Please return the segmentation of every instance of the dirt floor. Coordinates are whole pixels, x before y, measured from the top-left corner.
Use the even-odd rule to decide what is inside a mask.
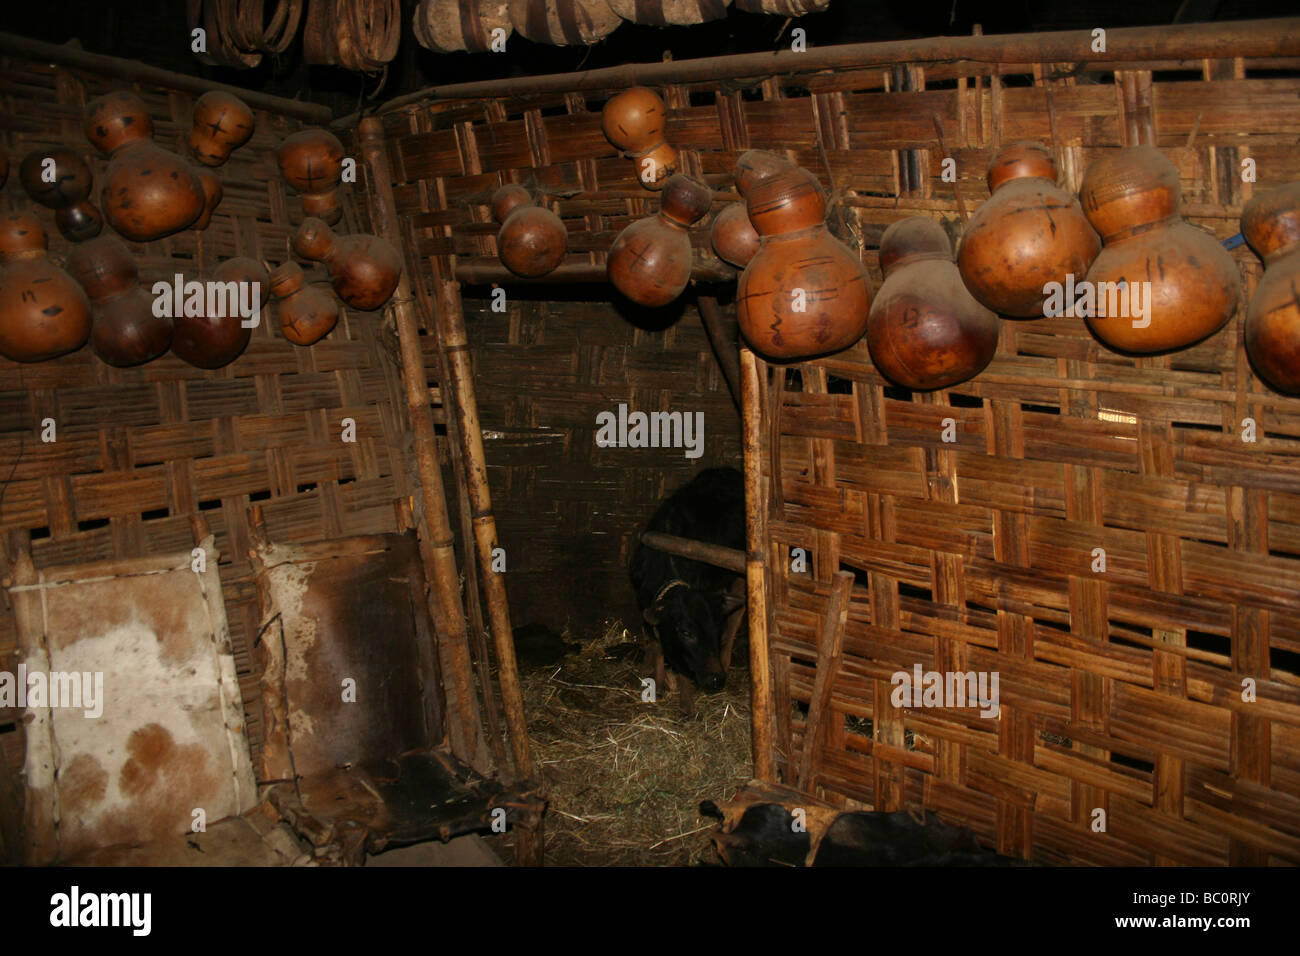
[[[717,864],[719,860],[708,836],[715,823],[699,816],[700,800],[725,801],[751,779],[749,679],[744,650],[739,648],[724,690],[712,695],[696,694],[694,715],[682,715],[676,693],[660,687],[657,703],[642,702],[642,649],[640,637],[614,621],[595,634],[562,634],[575,650],[554,663],[543,666],[520,663],[526,714],[535,759],[541,768],[549,804],[546,819],[545,853],[546,865],[680,865]]]

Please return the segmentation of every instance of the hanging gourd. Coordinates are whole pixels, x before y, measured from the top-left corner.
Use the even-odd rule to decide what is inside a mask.
[[[509,15],[517,32],[531,41],[557,46],[572,45],[592,45],[612,33],[622,22],[607,0],[509,0]]]
[[[91,305],[80,285],[46,256],[47,238],[38,220],[27,212],[0,216],[0,355],[18,362],[39,362],[73,351],[84,345],[91,331]]]
[[[634,222],[623,230],[612,245],[607,262],[607,274],[617,289],[630,300],[639,304],[654,307],[666,305],[680,296],[689,282],[692,263],[692,249],[688,230],[708,212],[713,193],[705,184],[679,173],[671,177],[665,185],[658,214]]]
[[[191,131],[188,137],[189,148],[197,161],[208,167],[222,166],[234,150],[245,144],[252,136],[255,125],[253,111],[239,98],[223,91],[209,91],[197,100],[193,110]]]
[[[731,0],[609,0],[609,4],[620,17],[632,23],[655,26],[691,25],[724,18]]]
[[[662,188],[667,179],[677,171],[679,160],[677,150],[665,142],[667,110],[663,100],[654,91],[644,87],[633,87],[614,96],[606,103],[602,113],[602,128],[609,142],[634,160],[638,180],[648,189],[656,190]]]
[[[56,147],[48,150],[37,150],[27,154],[20,165],[19,178],[26,192],[35,201],[48,208],[55,210],[55,222],[63,236],[73,242],[80,242],[97,236],[102,228],[103,220],[98,209],[88,200],[92,185],[92,174],[89,166],[79,154],[65,147]]]
[[[215,315],[202,314],[176,316],[172,352],[188,363],[199,368],[214,369],[227,365],[244,351],[250,340],[253,327],[260,323],[270,294],[270,279],[262,263],[247,257],[234,257],[220,264],[213,275],[214,281],[222,283],[236,283],[241,302],[258,305],[257,314],[246,317],[229,308],[222,310],[233,314]]]
[[[1065,283],[1067,275],[1082,279],[1101,247],[1100,239],[1081,211],[1078,201],[1056,185],[1056,166],[1050,150],[1036,143],[1017,143],[1000,150],[990,163],[986,177],[991,196],[970,219],[961,238],[957,260],[964,282],[978,301],[998,313],[1020,317],[1042,317],[1050,283]]]
[[[336,325],[340,315],[340,306],[337,299],[313,285],[307,284],[301,267],[293,262],[287,262],[276,269],[270,276],[270,287],[273,295],[279,300],[278,313],[281,332],[288,341],[301,346],[310,346],[328,334]]]
[[[949,238],[940,225],[927,217],[911,217],[889,225],[881,239],[880,264],[886,278],[870,309],[866,338],[871,357],[878,370],[893,383],[914,390],[932,390],[950,387],[973,378],[987,366],[996,352],[999,331],[997,316],[978,302],[965,287],[955,263]]]
[[[534,204],[530,193],[521,186],[509,185],[496,190],[491,199],[492,216],[502,225],[497,235],[498,258],[513,273],[522,277],[533,278],[547,274],[556,268],[565,257],[567,246],[567,232],[560,218],[551,210]]]
[[[1260,194],[1248,202],[1241,216],[1242,231],[1252,248],[1265,262],[1265,273],[1257,286],[1246,315],[1244,331],[1247,352],[1257,372],[1275,390],[1289,394],[1300,394],[1300,286],[1300,181]]]
[[[136,94],[119,91],[95,99],[87,107],[85,125],[86,138],[105,156],[111,157],[101,193],[101,206],[104,218],[122,237],[139,242],[153,241],[190,227],[203,211],[205,198],[203,186],[191,165],[153,143],[154,126],[144,103]]]
[[[1104,246],[1086,275],[1096,300],[1087,324],[1100,341],[1115,349],[1137,353],[1153,353],[1190,346],[1220,329],[1236,311],[1241,290],[1240,273],[1232,258],[1213,236],[1184,221],[1180,215],[1181,189],[1177,168],[1153,146],[1138,146],[1109,151],[1090,163],[1079,194],[1085,214],[1104,240]],[[1107,316],[1096,315],[1104,298],[1117,304],[1118,308],[1107,308]]]
[[[303,221],[292,240],[293,251],[303,258],[323,262],[328,268],[332,284],[340,299],[350,306],[362,311],[373,311],[384,305],[395,290],[402,271],[400,254],[387,240],[371,235],[361,234],[338,237],[321,219],[309,218]]]
[[[195,170],[203,188],[205,197],[204,209],[193,224],[191,228],[202,231],[209,226],[213,213],[222,200],[224,193],[224,189],[218,176],[206,167]]]
[[[69,255],[68,272],[79,282],[91,301],[93,324],[90,339],[92,351],[107,364],[119,367],[135,366],[153,360],[167,351],[173,337],[173,319],[156,315],[154,309],[155,299],[140,283],[136,261],[124,243],[115,236],[105,235],[76,247]]]
[[[711,231],[711,243],[718,256],[725,261],[743,269],[758,251],[760,244],[760,236],[749,219],[745,199],[753,185],[773,174],[794,168],[790,161],[772,152],[761,150],[748,150],[739,157],[733,173],[733,179],[742,202],[728,204],[715,218]]]
[[[338,222],[342,213],[337,194],[345,151],[336,136],[324,129],[307,129],[291,135],[283,141],[277,151],[278,164],[283,178],[303,195],[303,209],[307,216],[315,217],[331,225]]]
[[[741,331],[752,347],[769,358],[786,360],[805,358],[843,350],[857,341],[865,331],[871,300],[870,280],[860,258],[830,233],[825,224],[826,200],[816,177],[797,166],[759,181],[748,191],[747,206],[749,217],[761,238],[760,249],[741,275],[737,290],[737,315]]]

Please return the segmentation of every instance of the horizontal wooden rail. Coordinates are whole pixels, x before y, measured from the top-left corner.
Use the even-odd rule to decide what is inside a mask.
[[[979,62],[1076,62],[1100,59],[1117,62],[1172,59],[1300,56],[1300,18],[1269,19],[1107,29],[1105,53],[1092,53],[1093,36],[1089,30],[1025,34],[949,37],[823,46],[799,53],[788,50],[650,63],[635,63],[587,71],[532,77],[514,77],[431,87],[387,101],[378,111],[382,114],[431,100],[461,100],[547,93],[612,90],[640,84],[657,85],[865,68],[895,63],[927,63],[963,60]]]
[[[317,124],[328,124],[333,116],[333,111],[324,105],[288,99],[150,66],[139,62],[38,41],[0,31],[0,54],[44,62],[127,80],[132,80],[166,89],[201,94],[212,91],[223,91],[239,97],[251,107],[265,109],[278,114]]]
[[[524,278],[515,274],[502,265],[490,262],[463,262],[457,264],[454,275],[459,282],[469,285],[513,285],[538,283],[555,284],[571,283],[582,284],[609,282],[605,265],[584,263],[562,265],[543,276],[532,278]],[[721,263],[697,263],[692,268],[691,277],[693,281],[716,282],[734,281],[738,275],[738,271]]]
[[[643,533],[640,540],[647,546],[657,550],[709,564],[742,574],[746,572],[746,562],[745,553],[740,550],[693,540],[660,532],[648,531]]]

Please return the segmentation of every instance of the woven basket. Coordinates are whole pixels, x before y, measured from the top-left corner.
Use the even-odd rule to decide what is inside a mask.
[[[620,17],[634,23],[659,26],[674,25],[689,25],[724,18],[731,0],[609,0],[609,4]]]
[[[413,16],[413,28],[417,41],[426,48],[436,52],[452,52],[459,51],[484,52],[491,48],[493,30],[502,28],[508,37],[513,29],[506,0],[421,0]]]
[[[535,42],[559,46],[592,44],[609,35],[623,22],[610,7],[608,0],[509,0],[510,16],[518,33]]]

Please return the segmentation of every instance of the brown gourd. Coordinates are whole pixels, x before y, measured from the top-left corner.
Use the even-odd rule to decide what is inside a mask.
[[[292,244],[294,252],[306,259],[323,262],[328,268],[332,284],[340,299],[350,306],[362,311],[373,311],[383,306],[391,296],[399,281],[402,269],[401,258],[395,247],[385,239],[367,234],[337,236],[321,219],[307,218],[293,235]]]
[[[333,134],[323,129],[307,129],[291,135],[283,141],[277,151],[277,160],[283,178],[303,195],[303,209],[307,216],[317,218],[331,225],[338,222],[342,213],[337,194],[344,155],[342,144]]]
[[[340,306],[338,300],[316,286],[306,283],[303,271],[295,262],[287,262],[273,271],[270,277],[271,292],[279,300],[278,313],[281,332],[288,341],[301,346],[310,346],[328,334],[335,326],[340,316]]]
[[[205,201],[203,210],[191,227],[196,230],[204,230],[209,226],[213,213],[222,200],[224,191],[221,181],[210,169],[201,168],[195,171],[204,189]]]
[[[188,137],[189,148],[197,161],[208,167],[223,166],[233,151],[246,143],[254,133],[255,123],[253,112],[240,98],[222,91],[209,91],[197,100],[193,110],[191,130]]]
[[[605,105],[602,112],[602,128],[609,142],[634,160],[638,181],[648,189],[659,190],[678,169],[679,159],[677,151],[665,141],[667,110],[663,100],[654,91],[644,87],[633,87],[614,96]]]
[[[102,229],[103,219],[99,211],[88,199],[92,186],[92,174],[90,168],[81,155],[65,147],[29,152],[20,165],[19,176],[24,189],[33,200],[55,211],[55,222],[61,234],[70,241],[79,242],[94,238]]]
[[[1258,374],[1273,389],[1288,394],[1300,394],[1300,182],[1295,182],[1256,196],[1245,206],[1241,218],[1242,231],[1250,245],[1265,262],[1265,272],[1256,289],[1247,311],[1244,328],[1246,350]]]
[[[1153,146],[1133,146],[1111,151],[1091,161],[1079,193],[1084,212],[1103,239],[1104,247],[1086,274],[1099,302],[1110,297],[1105,291],[1111,284],[1146,299],[1146,317],[1090,315],[1086,324],[1100,341],[1115,349],[1144,355],[1193,345],[1223,327],[1237,309],[1241,290],[1240,273],[1231,257],[1214,237],[1181,219],[1181,188],[1177,168]],[[1133,290],[1126,289],[1133,282],[1150,283]]]
[[[871,301],[870,280],[860,258],[830,233],[825,224],[826,200],[816,177],[802,168],[792,168],[764,179],[752,187],[746,200],[749,217],[761,237],[760,249],[741,274],[737,290],[737,316],[742,334],[755,350],[772,359],[791,360],[839,351],[853,345],[865,332]]]
[[[711,232],[711,243],[717,255],[725,261],[743,269],[757,252],[760,245],[760,237],[750,221],[747,208],[744,201],[753,185],[773,174],[793,168],[793,163],[775,153],[761,150],[748,150],[739,157],[732,176],[742,201],[728,205],[715,217]]]
[[[705,184],[681,174],[670,177],[664,188],[659,213],[630,224],[619,234],[611,248],[607,263],[607,275],[618,290],[629,299],[639,304],[654,307],[666,305],[680,296],[689,282],[692,263],[692,250],[688,229],[708,213],[713,193]]]
[[[1056,167],[1050,151],[1038,143],[1016,143],[997,152],[987,170],[987,183],[992,196],[971,218],[960,241],[957,262],[968,289],[984,306],[1005,315],[1025,318],[1042,316],[1049,282],[1065,282],[1067,274],[1081,280],[1101,248],[1100,240],[1074,198],[1056,185]]]
[[[85,344],[91,330],[91,312],[90,303],[80,285],[46,256],[47,238],[38,220],[27,212],[0,216],[0,355],[18,362],[43,361],[78,349]]]
[[[973,378],[987,366],[996,352],[999,331],[997,315],[980,304],[967,290],[955,265],[949,238],[940,225],[927,217],[910,217],[890,225],[881,238],[880,261],[885,280],[870,308],[866,338],[871,357],[878,370],[893,383],[916,391],[947,388]]]
[[[504,265],[517,275],[530,278],[542,276],[554,270],[564,258],[567,247],[567,232],[560,218],[551,210],[534,204],[528,190],[516,185],[509,185],[496,190],[491,199],[492,215],[502,225],[497,235],[498,257]]]
[[[152,360],[166,352],[171,343],[174,325],[171,317],[155,315],[155,297],[140,285],[138,270],[134,257],[122,241],[113,235],[104,235],[76,247],[68,257],[68,270],[84,289],[91,302],[93,325],[90,338],[91,350],[106,364],[119,367],[136,366]]]
[[[95,99],[86,108],[85,132],[91,143],[110,160],[101,192],[101,207],[105,220],[122,236],[133,241],[147,242],[173,234],[192,225],[204,210],[205,194],[201,181],[188,163],[153,143],[153,123],[143,101],[133,93],[118,91]]]
[[[258,314],[246,320],[253,324],[246,326],[241,315],[208,315],[206,308],[201,315],[183,315],[176,317],[172,348],[173,353],[193,366],[206,369],[222,368],[242,354],[250,341],[253,328],[261,322],[270,293],[270,277],[262,263],[247,257],[234,257],[220,264],[213,274],[214,281],[224,283],[239,283],[247,289],[247,301],[252,304],[254,291],[259,308]]]

